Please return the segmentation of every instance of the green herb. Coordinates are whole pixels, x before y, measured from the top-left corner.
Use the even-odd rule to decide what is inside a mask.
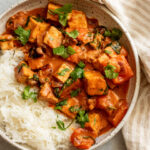
[[[88,37],[91,37],[92,35],[92,33],[90,32],[88,32]]]
[[[53,54],[56,55],[63,57],[64,59],[70,56],[71,54],[72,56],[75,52],[75,50],[70,46],[69,45],[66,49],[62,44],[62,46],[55,48],[53,48]]]
[[[104,36],[109,37],[111,37],[111,32],[109,30],[105,30],[104,35]]]
[[[64,100],[60,102],[56,104],[56,105],[54,109],[61,110],[63,108],[60,106],[63,106],[67,104],[67,100]]]
[[[30,90],[30,86],[26,86],[24,89],[24,91],[22,93],[22,98],[26,100],[29,99],[31,99],[35,101],[33,102],[37,102],[37,93],[35,92],[31,92]]]
[[[114,27],[111,31],[109,30],[105,30],[104,35],[104,36],[109,37],[111,37],[112,40],[119,40],[121,38],[122,34],[122,33],[119,29],[115,28]]]
[[[74,81],[78,79],[79,78],[83,78],[84,76],[84,70],[81,68],[77,67],[71,72],[70,76]]]
[[[66,127],[65,126],[64,122],[60,120],[58,120],[56,121],[57,127],[61,130],[65,130],[70,127],[74,120],[72,120],[70,124]]]
[[[62,45],[62,46],[55,48],[53,48],[53,54],[56,55],[60,56],[64,58],[65,58],[69,57],[69,53],[68,55],[66,48]]]
[[[56,10],[49,9],[51,10],[48,10],[49,13],[53,15],[57,14],[59,17],[59,22],[62,26],[66,26],[67,24],[67,18],[69,13],[71,13],[72,9],[72,4],[65,4],[63,7],[55,9]]]
[[[42,18],[38,17],[34,18],[36,17],[32,18],[38,22],[44,22],[44,20]]]
[[[111,79],[115,79],[118,75],[118,73],[116,71],[115,73],[116,67],[112,65],[107,65],[104,69],[106,70],[104,70],[106,78]]]
[[[52,127],[50,128],[56,129],[56,127]]]
[[[108,54],[111,54],[113,52],[108,50],[107,50],[103,51]]]
[[[117,108],[113,106],[109,106],[108,109],[112,110],[116,110]]]
[[[100,91],[103,91],[103,89],[100,89]]]
[[[96,123],[96,118],[94,118],[94,127]]]
[[[78,37],[79,33],[77,30],[74,30],[70,32],[66,32],[66,34],[70,37],[74,39]]]
[[[78,64],[78,65],[80,68],[84,68],[85,66],[84,62],[82,61],[81,60]]]
[[[57,86],[57,88],[54,88],[54,93],[57,98],[61,97],[60,96],[59,92],[60,94],[60,90]]]
[[[34,80],[39,81],[39,78],[37,74],[34,74],[33,77]]]
[[[63,76],[67,73],[65,72],[68,72],[71,70],[69,68],[66,68],[64,69],[60,72],[58,74],[59,76]]]
[[[27,64],[23,63],[17,67],[18,69],[18,73],[21,71],[22,67],[28,67]]]
[[[75,97],[79,94],[80,90],[80,88],[79,88],[76,90],[71,91],[71,94],[70,92],[71,97]]]
[[[25,30],[21,27],[20,26],[13,32],[15,32],[18,37],[18,38],[21,42],[24,46],[28,41],[30,36],[30,30]]]
[[[122,33],[119,29],[115,28],[113,28],[112,31],[112,35],[111,36],[113,40],[119,40],[121,38],[122,34]]]
[[[69,109],[70,112],[74,113],[79,112],[80,108],[80,107],[76,105],[77,106],[71,106]]]
[[[80,124],[83,129],[85,124],[87,122],[89,122],[88,113],[85,112],[85,110],[80,110],[77,115],[76,118],[77,123],[79,123]]]
[[[113,42],[111,45],[112,49],[118,54],[120,54],[120,51],[121,47],[119,43],[120,42],[115,41],[117,42]]]
[[[0,42],[10,41],[8,39],[0,39]]]
[[[30,16],[28,16],[27,21],[25,25],[25,27],[27,27],[29,23],[30,19]]]
[[[75,54],[77,52],[70,46],[68,46],[67,51],[68,54],[71,55]]]

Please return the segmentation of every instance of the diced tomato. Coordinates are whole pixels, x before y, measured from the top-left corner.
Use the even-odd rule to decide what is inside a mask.
[[[71,136],[71,141],[74,146],[80,149],[89,149],[95,142],[96,135],[90,131],[87,130],[82,128],[77,128],[77,130],[76,128]]]

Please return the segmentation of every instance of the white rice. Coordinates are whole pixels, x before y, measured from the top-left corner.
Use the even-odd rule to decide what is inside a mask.
[[[31,100],[22,100],[21,94],[24,89],[24,85],[17,83],[14,74],[14,67],[21,61],[23,57],[23,53],[20,51],[8,50],[10,51],[5,51],[0,54],[0,125],[4,127],[6,135],[10,137],[14,142],[26,144],[37,150],[68,150],[73,149],[70,142],[70,136],[72,132],[72,129],[78,127],[74,122],[68,130],[63,131],[58,128],[54,129],[51,127],[57,127],[56,122],[57,119],[64,121],[65,125],[68,125],[71,121],[70,119],[50,108],[47,103],[40,101],[35,103]],[[58,119],[57,117],[58,114]]]

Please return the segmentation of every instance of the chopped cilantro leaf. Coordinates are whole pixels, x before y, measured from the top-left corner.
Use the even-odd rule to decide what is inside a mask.
[[[77,52],[70,46],[68,46],[67,51],[68,54],[71,55],[75,54]]]
[[[69,125],[68,123],[68,126],[65,127],[65,125],[63,121],[59,120],[56,121],[57,127],[61,130],[65,130],[70,127],[74,120],[71,121]]]
[[[70,37],[74,39],[78,37],[79,33],[77,30],[74,30],[70,32],[66,32],[66,34]]]
[[[76,106],[71,106],[69,109],[69,111],[73,113],[78,112],[79,112],[80,108],[77,104]]]
[[[44,20],[42,18],[38,17],[34,17],[32,18],[38,22],[44,22]]]
[[[113,52],[108,50],[107,50],[103,51],[108,54],[111,54]]]
[[[20,26],[13,32],[15,32],[18,37],[18,38],[21,42],[24,46],[28,41],[30,36],[30,30],[25,30]]]
[[[61,110],[63,108],[60,106],[63,106],[67,104],[67,100],[64,100],[56,104],[55,109]]]
[[[71,97],[75,97],[79,94],[80,90],[80,88],[79,88],[76,90],[71,91],[71,94],[70,92]]]
[[[118,54],[120,54],[120,51],[121,47],[119,43],[119,42],[116,41],[112,43],[111,46],[114,51]]]
[[[64,69],[60,72],[58,74],[59,76],[63,76],[67,73],[65,72],[68,72],[71,70],[69,68],[66,68]]]
[[[72,4],[65,4],[63,7],[55,9],[56,10],[49,9],[51,10],[48,10],[49,13],[53,15],[57,14],[59,17],[59,22],[62,26],[66,26],[67,24],[67,18],[69,13],[71,13],[72,9]]]
[[[85,110],[80,110],[77,115],[76,118],[77,123],[79,123],[80,124],[83,129],[85,124],[87,122],[89,122],[88,113],[85,112]]]
[[[31,92],[30,90],[30,86],[26,86],[24,89],[24,91],[22,93],[22,98],[26,100],[29,99],[31,99],[35,101],[33,102],[37,102],[37,92]]]
[[[84,62],[82,61],[81,60],[78,64],[78,65],[80,68],[84,68],[85,66]]]
[[[106,70],[104,70],[106,78],[111,79],[115,79],[118,75],[117,71],[116,73],[115,71],[116,67],[112,65],[107,65],[104,69]]]
[[[73,80],[77,80],[79,78],[83,78],[84,76],[84,70],[82,68],[76,67],[71,73],[70,75]]]

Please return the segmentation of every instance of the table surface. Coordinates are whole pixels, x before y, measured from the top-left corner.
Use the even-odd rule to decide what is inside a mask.
[[[125,144],[123,138],[121,131],[115,136],[115,137],[106,144],[96,149],[97,150],[126,150]],[[19,1],[23,1],[21,0],[0,0],[0,14],[7,10],[9,7]],[[17,150],[17,149],[5,141],[0,137],[0,150]]]

